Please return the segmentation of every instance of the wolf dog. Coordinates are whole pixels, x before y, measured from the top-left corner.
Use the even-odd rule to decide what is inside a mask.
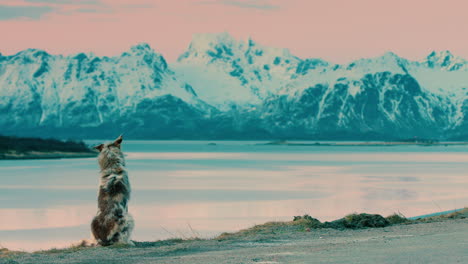
[[[97,214],[93,219],[91,225],[92,234],[99,245],[103,246],[107,246],[115,244],[121,244],[134,245],[130,239],[134,226],[134,222],[133,218],[128,212],[128,204],[130,197],[131,190],[127,172],[125,168],[125,163],[124,156],[121,150],[122,136],[119,136],[114,142],[101,144],[93,147],[99,151],[98,161],[100,168],[100,181],[98,195],[98,209]]]

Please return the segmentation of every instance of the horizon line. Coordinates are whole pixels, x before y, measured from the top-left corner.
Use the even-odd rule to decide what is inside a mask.
[[[286,48],[273,46],[266,46],[256,41],[250,36],[246,38],[237,39],[227,32],[220,32],[216,33],[196,33],[192,35],[192,39],[185,50],[178,55],[176,59],[169,61],[163,52],[158,52],[149,42],[143,41],[132,45],[120,52],[110,55],[102,55],[95,51],[89,50],[79,52],[61,53],[54,53],[47,50],[47,48],[29,48],[23,49],[14,53],[3,53],[0,49],[0,57],[12,57],[17,56],[21,53],[27,51],[42,51],[54,56],[69,57],[73,57],[81,54],[90,55],[94,57],[109,58],[119,57],[132,50],[132,48],[145,45],[149,47],[151,51],[161,56],[170,63],[174,63],[179,60],[180,56],[187,51],[197,35],[208,35],[219,36],[226,34],[238,44],[244,43],[248,44],[250,40],[264,48],[272,48],[286,50],[293,56],[299,58],[300,60],[315,59],[319,59],[334,65],[348,65],[356,61],[364,59],[374,59],[382,57],[388,54],[392,55],[392,54],[399,58],[412,62],[422,62],[430,56],[431,54],[436,53],[436,54],[445,52],[451,55],[455,58],[461,58],[467,61],[467,58],[455,55],[448,49],[432,50],[426,55],[416,60],[403,57],[391,50],[386,50],[379,55],[364,57],[360,57],[356,59],[348,60],[344,63],[336,63],[331,60],[324,59],[318,56],[312,57],[313,56],[301,57],[290,52],[290,48]],[[220,42],[219,40],[215,40],[212,42]]]

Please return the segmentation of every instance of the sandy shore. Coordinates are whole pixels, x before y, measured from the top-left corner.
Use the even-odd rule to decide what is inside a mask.
[[[399,224],[382,228],[350,229],[339,230],[330,228],[308,229],[290,222],[266,224],[232,234],[224,235],[214,239],[204,240],[171,240],[152,242],[136,242],[136,247],[114,247],[74,248],[33,253],[16,253],[0,252],[0,263],[52,263],[141,263],[194,263],[198,264],[239,263],[468,263],[468,209],[454,217],[438,217],[409,224]]]

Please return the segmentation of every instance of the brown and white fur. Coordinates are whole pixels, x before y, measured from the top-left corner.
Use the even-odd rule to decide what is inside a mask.
[[[94,237],[99,245],[106,246],[114,244],[125,244],[134,245],[130,238],[134,225],[134,221],[132,217],[128,212],[128,202],[130,198],[131,190],[127,172],[125,168],[125,162],[123,154],[120,147],[122,142],[122,135],[113,142],[109,143],[101,144],[95,147],[100,153],[98,157],[98,161],[101,171],[100,182],[98,196],[98,211],[91,224],[91,230]]]

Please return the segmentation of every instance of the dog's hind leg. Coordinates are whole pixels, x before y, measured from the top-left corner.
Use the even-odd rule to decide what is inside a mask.
[[[127,245],[134,246],[134,243],[130,240],[131,234],[134,228],[134,222],[133,218],[130,214],[126,214],[119,222],[120,230],[117,237],[115,237],[118,243],[126,244]]]
[[[94,237],[99,245],[105,246],[109,245],[109,241],[108,237],[110,232],[114,229],[115,229],[116,224],[112,221],[108,221],[105,216],[99,215],[97,215],[92,221],[91,226],[91,230]]]
[[[132,233],[135,225],[133,217],[129,214],[127,214],[126,217],[126,225],[124,229],[122,231],[122,238],[124,242],[125,243],[134,246],[134,244],[130,239]]]

